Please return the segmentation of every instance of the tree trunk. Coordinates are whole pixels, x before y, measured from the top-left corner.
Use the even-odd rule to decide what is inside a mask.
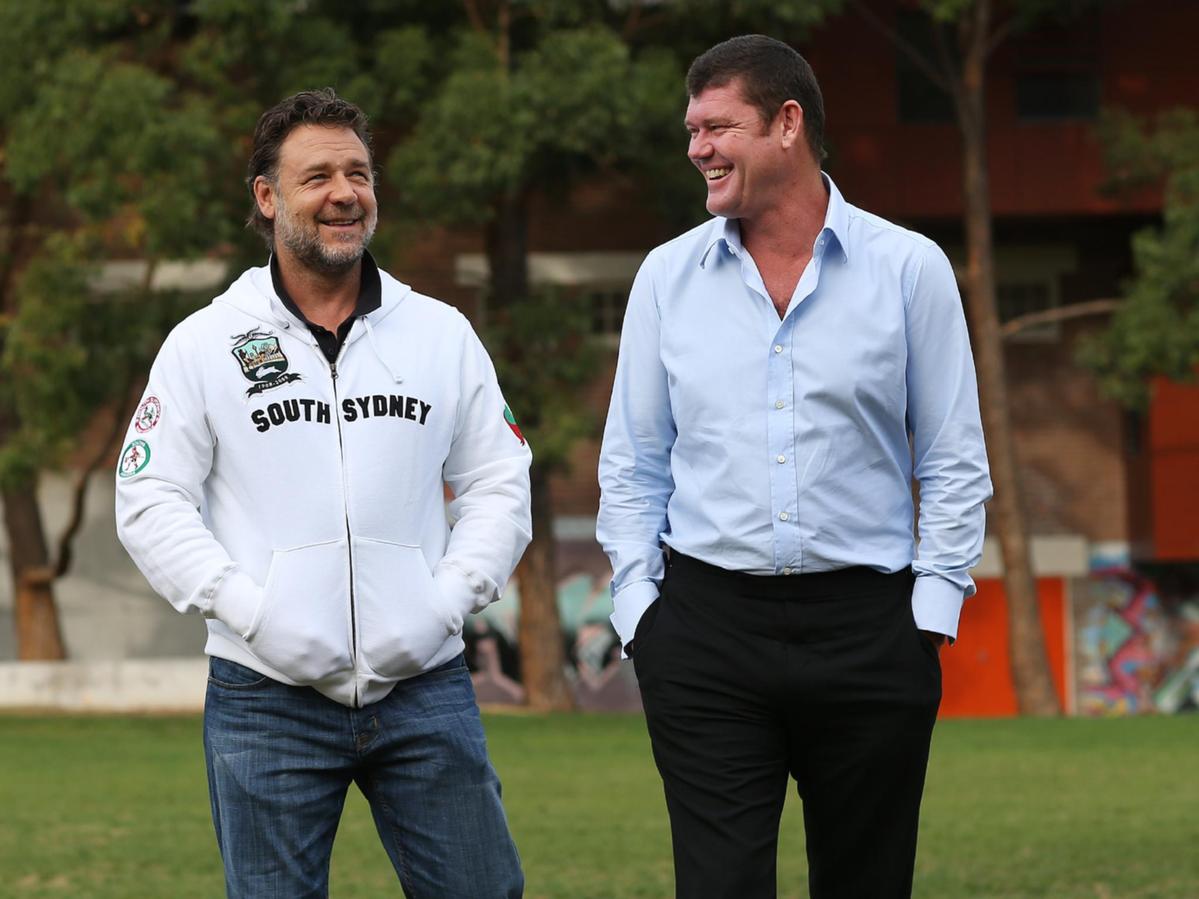
[[[563,639],[557,604],[553,520],[548,474],[536,461],[536,450],[533,446],[535,457],[531,472],[533,539],[517,568],[521,602],[518,642],[527,705],[538,710],[570,709],[574,706],[573,694],[566,678]],[[490,269],[489,314],[502,316],[515,304],[524,301],[529,295],[527,240],[527,197],[517,193],[505,195],[496,205],[495,215],[488,228],[486,246]],[[536,409],[524,417],[531,430],[537,424]],[[524,350],[519,346],[508,346],[503,351],[519,356]],[[527,367],[530,361],[515,360]]]
[[[1062,713],[1049,671],[1033,573],[1026,525],[1022,509],[1006,385],[1005,362],[995,294],[992,223],[987,170],[984,84],[990,11],[988,0],[978,0],[962,24],[962,78],[956,103],[963,143],[965,222],[967,245],[966,306],[972,327],[978,370],[981,408],[995,493],[992,509],[1002,551],[1009,622],[1011,672],[1021,714],[1052,717]]]
[[[492,309],[501,314],[503,310],[524,300],[529,293],[527,238],[528,226],[527,197],[517,194],[507,194],[496,202],[493,217],[486,230],[486,249],[489,267],[489,282],[488,313]]]
[[[553,523],[548,475],[535,461],[531,471],[533,491],[532,508],[533,539],[517,567],[521,603],[518,640],[520,649],[522,681],[528,707],[540,711],[574,709],[574,697],[565,676],[565,651],[557,604]]]
[[[10,549],[10,562],[14,591],[14,617],[19,660],[62,660],[65,654],[52,588],[54,577],[50,567],[47,546],[35,488],[32,484],[26,487],[0,490],[4,508],[4,521]]]

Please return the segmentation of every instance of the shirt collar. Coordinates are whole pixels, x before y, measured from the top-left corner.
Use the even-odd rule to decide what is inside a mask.
[[[377,265],[368,251],[363,251],[360,289],[355,308],[347,322],[381,308],[381,279]],[[276,256],[272,252],[269,265],[274,290],[288,311],[307,326],[312,329],[312,324],[298,307],[285,289]]]
[[[841,249],[843,262],[849,262],[849,207],[838,188],[829,176],[822,172],[822,177],[829,194],[829,202],[822,234],[828,233],[836,242]],[[827,244],[824,251],[828,252]]]
[[[818,242],[827,235],[831,237],[819,252],[827,253],[834,240],[841,250],[843,262],[848,262],[848,227],[849,221],[848,206],[836,185],[828,175],[822,172],[821,176],[829,195],[829,201],[823,228],[818,236]],[[701,255],[699,264],[701,268],[706,269],[708,260],[714,247],[721,243],[733,255],[739,257],[743,251],[738,220],[717,217],[713,223],[709,238]]]

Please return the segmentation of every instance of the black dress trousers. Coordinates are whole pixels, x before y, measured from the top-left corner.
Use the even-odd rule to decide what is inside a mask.
[[[887,899],[911,895],[919,812],[932,730],[942,693],[937,649],[918,631],[911,612],[912,572],[888,574],[860,567],[825,573],[769,577],[729,572],[676,553],[671,556],[658,600],[644,613],[634,636],[633,654],[655,760],[662,777],[672,832],[677,896],[686,899],[752,899],[775,896],[778,829],[789,777],[794,778],[803,804],[812,899]]]

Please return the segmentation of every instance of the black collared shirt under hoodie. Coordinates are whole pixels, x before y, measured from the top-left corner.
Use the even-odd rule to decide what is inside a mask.
[[[363,253],[360,288],[355,309],[339,326],[335,334],[308,319],[291,298],[284,286],[276,256],[272,254],[270,260],[270,272],[275,292],[288,310],[305,324],[317,341],[322,352],[331,365],[336,361],[341,348],[356,319],[381,307],[381,281],[377,265],[368,251]]]

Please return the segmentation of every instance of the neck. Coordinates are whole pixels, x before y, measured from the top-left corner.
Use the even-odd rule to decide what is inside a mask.
[[[742,243],[755,259],[760,255],[784,255],[792,258],[810,256],[816,237],[824,226],[829,202],[829,195],[818,169],[812,169],[777,191],[780,203],[751,218],[740,218],[739,224]]]
[[[357,305],[361,284],[362,263],[361,259],[345,272],[329,273],[314,270],[302,264],[286,250],[276,247],[276,256],[283,285],[291,299],[309,321],[335,333],[340,325],[352,314]]]

